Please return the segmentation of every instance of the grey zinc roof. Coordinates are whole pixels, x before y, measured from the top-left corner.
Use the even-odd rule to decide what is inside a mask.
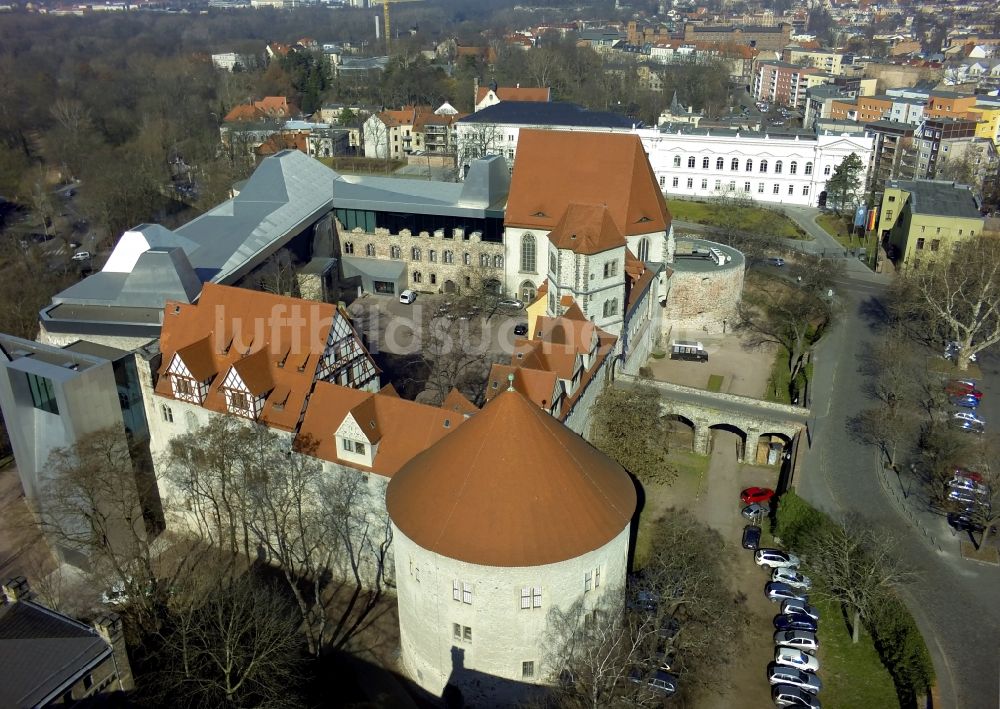
[[[950,182],[935,180],[916,180],[914,181],[888,181],[888,186],[904,190],[910,194],[909,202],[912,213],[948,217],[981,219],[980,205],[971,188]]]
[[[635,122],[619,114],[602,111],[590,111],[576,104],[565,102],[536,102],[502,101],[498,104],[479,110],[461,119],[456,123],[486,123],[533,126],[537,125],[581,127],[602,127],[628,129],[632,128]]]
[[[509,175],[505,160],[498,155],[472,161],[465,183],[455,183],[385,177],[339,175],[334,184],[334,204],[337,208],[364,209],[382,211],[404,211],[409,213],[475,217],[484,217],[489,209],[503,209],[509,190]]]
[[[0,663],[3,679],[0,683],[0,707],[31,707],[43,703],[54,694],[65,690],[67,682],[80,672],[97,664],[112,649],[93,630],[69,618],[28,601],[22,601],[0,606]]]
[[[313,220],[331,207],[335,172],[316,160],[298,151],[284,150],[263,161],[235,198],[223,203],[175,231],[199,245],[188,255],[192,265],[202,276],[202,280],[221,282],[244,265],[255,255],[271,246],[274,242]]]

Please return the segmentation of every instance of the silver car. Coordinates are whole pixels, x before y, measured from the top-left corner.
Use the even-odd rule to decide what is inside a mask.
[[[773,637],[775,645],[782,647],[789,647],[798,649],[809,654],[813,654],[819,649],[819,642],[815,633],[807,631],[793,630],[788,631],[776,631]]]
[[[783,602],[781,608],[782,614],[791,615],[803,615],[808,617],[815,621],[819,621],[819,613],[815,607],[801,601],[789,599]]]
[[[802,670],[772,662],[767,666],[767,677],[770,684],[788,684],[804,690],[812,694],[816,694],[822,689],[822,683],[817,675]]]

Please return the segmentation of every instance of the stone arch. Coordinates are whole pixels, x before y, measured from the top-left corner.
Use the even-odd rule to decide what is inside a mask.
[[[682,414],[671,412],[662,414],[662,418],[667,424],[668,447],[688,447],[691,451],[699,452],[696,447],[698,428],[696,422]]]
[[[457,292],[456,284],[451,280],[449,279],[444,282],[443,287],[443,292],[447,294],[453,294]]]
[[[708,426],[708,433],[709,453],[715,445],[715,439],[714,432],[725,432],[735,434],[738,439],[736,454],[737,460],[744,461],[747,449],[748,435],[744,429],[736,425],[725,422],[718,422]]]
[[[758,453],[763,454],[762,447],[766,445],[780,444],[780,448],[777,448],[776,459],[772,462],[769,457],[764,459],[768,465],[781,465],[782,456],[791,451],[792,436],[786,433],[775,431],[765,431],[756,435],[755,446],[754,450],[747,455],[752,455],[756,461]]]
[[[518,291],[518,297],[527,304],[535,300],[536,290],[534,283],[529,280],[525,280],[520,285]]]

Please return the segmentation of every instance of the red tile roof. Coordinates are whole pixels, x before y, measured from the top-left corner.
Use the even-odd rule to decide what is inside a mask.
[[[218,412],[226,412],[227,406],[221,387],[230,368],[234,367],[253,395],[268,394],[258,421],[274,428],[290,431],[295,429],[310,391],[335,318],[346,316],[333,305],[238,288],[206,283],[197,304],[167,302],[160,342],[162,361],[155,390],[161,396],[173,398],[172,387],[167,371],[175,355],[179,356],[197,381],[212,380],[203,407]],[[351,329],[358,346],[363,351],[357,336]]]
[[[364,470],[368,468],[340,458],[335,433],[349,413],[359,424],[371,443],[378,444],[371,471],[390,478],[408,461],[462,425],[467,419],[462,413],[403,399],[390,386],[375,394],[357,390],[327,382],[317,382],[304,418],[298,439],[298,447],[321,459]]]
[[[404,465],[388,484],[385,503],[392,521],[403,534],[423,548],[446,557],[480,565],[502,567],[529,567],[555,563],[576,557],[604,546],[627,528],[634,513],[637,499],[634,485],[623,468],[518,393],[505,391],[453,432]]]
[[[590,205],[571,203],[567,207],[562,217],[549,234],[549,241],[559,249],[569,249],[575,253],[590,255],[599,253],[624,246],[626,242],[621,232],[615,224],[606,205]]]
[[[519,137],[505,219],[505,225],[552,230],[564,216],[570,204],[605,205],[615,226],[624,236],[667,230],[672,219],[639,137],[629,134],[597,133],[580,131],[522,130]]]
[[[517,87],[498,87],[495,91],[498,98],[502,101],[515,101],[546,102],[551,101],[551,89],[546,87]],[[476,98],[477,104],[484,99],[490,90],[489,86],[484,87],[482,86],[477,89]]]

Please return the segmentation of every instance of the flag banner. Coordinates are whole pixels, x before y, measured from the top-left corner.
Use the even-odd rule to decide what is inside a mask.
[[[863,206],[857,208],[855,215],[854,222],[854,227],[857,228],[864,226],[866,217],[866,211]]]

